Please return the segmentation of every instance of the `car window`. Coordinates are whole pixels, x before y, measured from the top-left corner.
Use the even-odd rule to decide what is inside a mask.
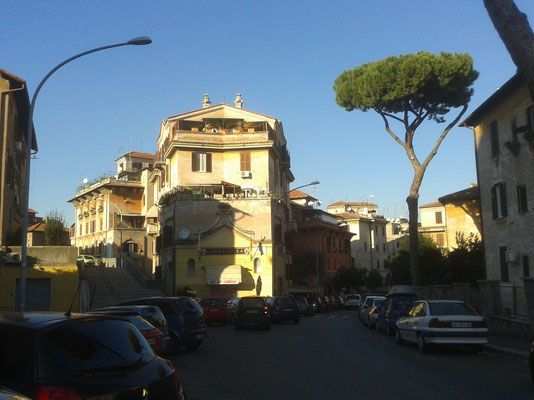
[[[109,319],[101,320],[72,320],[51,329],[42,335],[39,347],[39,376],[53,376],[69,374],[78,374],[84,371],[103,371],[146,363],[155,357],[151,347],[137,329],[130,323],[126,321]]]
[[[430,314],[435,316],[458,315],[478,315],[475,311],[464,303],[460,302],[434,302],[430,304]]]
[[[374,299],[373,304],[374,306],[379,307],[383,305],[385,301],[384,299]]]
[[[141,331],[155,329],[155,327],[150,323],[140,316],[128,316],[127,318],[135,327]]]
[[[259,298],[242,298],[239,303],[241,307],[252,308],[260,308],[264,307],[265,303],[263,299]]]
[[[293,300],[291,298],[287,297],[281,297],[279,298],[278,299],[278,305],[281,307],[293,307],[295,304]]]
[[[176,301],[176,304],[178,308],[181,312],[190,313],[194,313],[199,314],[203,313],[203,311],[201,305],[196,301],[192,299],[188,298],[181,298]]]

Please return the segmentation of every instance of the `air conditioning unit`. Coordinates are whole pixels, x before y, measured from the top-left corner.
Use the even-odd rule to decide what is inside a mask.
[[[252,178],[252,175],[251,171],[241,171],[241,177],[244,178]]]

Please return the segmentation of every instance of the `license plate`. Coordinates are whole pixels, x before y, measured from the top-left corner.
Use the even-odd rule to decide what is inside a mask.
[[[470,328],[472,327],[472,323],[470,322],[452,322],[451,326],[454,328]]]

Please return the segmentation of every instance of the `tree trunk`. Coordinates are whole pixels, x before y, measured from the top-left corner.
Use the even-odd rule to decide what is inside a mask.
[[[534,99],[534,34],[530,26],[526,15],[519,10],[513,0],[484,0],[484,4],[494,26],[505,45],[512,59],[521,75],[525,77],[528,83],[531,95]]]
[[[425,171],[421,168],[414,168],[415,172],[407,199],[406,200],[409,212],[409,242],[410,264],[410,270],[412,282],[413,285],[418,285],[420,281],[419,278],[419,248],[418,225],[418,209],[419,191]]]

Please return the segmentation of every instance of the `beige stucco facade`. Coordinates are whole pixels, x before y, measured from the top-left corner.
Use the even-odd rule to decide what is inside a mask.
[[[286,140],[281,122],[275,118],[243,109],[241,104],[232,106],[223,104],[215,105],[206,104],[203,108],[167,118],[163,121],[157,143],[158,149],[153,171],[145,179],[152,188],[146,192],[155,206],[159,207],[159,262],[167,293],[178,293],[188,287],[203,296],[229,297],[255,294],[270,295],[287,291],[286,269],[288,260],[285,248],[285,234],[289,217],[288,192],[289,182],[293,180]]]
[[[473,113],[466,121],[464,125],[472,128],[474,133],[478,177],[480,190],[482,213],[482,221],[486,260],[487,279],[502,281],[504,285],[523,286],[523,278],[534,274],[534,171],[532,167],[534,159],[534,147],[532,139],[534,130],[534,105],[526,85],[519,76],[515,76],[506,83]],[[520,187],[524,197],[520,196]]]

